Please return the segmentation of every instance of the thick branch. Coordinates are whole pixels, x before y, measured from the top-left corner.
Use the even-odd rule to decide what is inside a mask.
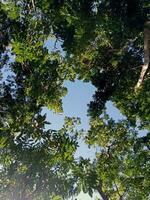
[[[114,182],[118,195],[119,196],[119,200],[123,200],[123,195],[121,194],[120,193],[119,189],[116,183]]]
[[[146,74],[147,70],[149,66],[150,60],[150,21],[149,21],[145,24],[144,33],[144,66],[143,64],[142,69],[140,75],[140,76],[136,85],[135,90],[136,92],[138,88],[141,87],[142,84],[144,80],[144,78]]]
[[[101,184],[95,188],[98,192],[102,198],[104,200],[109,200],[109,199],[102,189],[102,185]]]
[[[34,0],[31,0],[34,11],[35,9],[35,4]]]

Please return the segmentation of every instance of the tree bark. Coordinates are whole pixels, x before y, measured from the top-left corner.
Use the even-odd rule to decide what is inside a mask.
[[[144,34],[144,65],[142,67],[141,71],[140,76],[136,85],[135,90],[136,92],[138,88],[140,88],[143,83],[145,75],[146,75],[147,70],[149,66],[150,60],[150,21],[149,21],[145,23]]]

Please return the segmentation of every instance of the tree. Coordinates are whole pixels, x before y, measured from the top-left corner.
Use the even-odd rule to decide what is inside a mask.
[[[150,195],[149,189],[150,185],[149,176],[149,154],[150,144],[149,140],[144,141],[144,137],[141,137],[135,129],[131,128],[129,122],[125,120],[120,121],[116,122],[107,115],[106,114],[102,117],[91,120],[90,125],[90,129],[87,134],[85,140],[91,147],[96,145],[97,149],[96,157],[92,163],[90,160],[81,159],[74,169],[74,173],[78,178],[78,186],[82,188],[84,192],[88,192],[92,197],[93,191],[97,191],[103,200],[112,200],[139,199],[148,200]]]
[[[149,42],[148,36],[144,37],[144,27],[148,33],[149,27],[144,25],[144,24],[149,22],[149,6],[148,1],[140,1],[138,0],[132,1],[102,1],[96,4],[96,26],[94,38],[91,37],[91,39],[85,49],[73,58],[72,56],[69,62],[75,62],[77,67],[77,73],[79,73],[79,78],[85,81],[91,81],[92,83],[97,89],[92,102],[89,105],[89,115],[94,117],[100,115],[103,111],[106,102],[109,100],[113,101],[115,106],[125,115],[128,117],[132,125],[136,124],[137,118],[140,123],[140,127],[144,128],[148,128],[149,113],[148,104],[149,94],[148,90],[149,84],[149,74],[147,69],[143,71],[143,58],[150,53],[144,53],[143,42],[145,39],[145,44],[149,50],[148,40]],[[134,91],[138,82],[138,90]],[[146,60],[150,57],[148,55]],[[141,83],[143,87],[140,87]]]
[[[1,199],[16,200],[32,200],[36,199],[43,200],[49,199],[53,197],[67,198],[74,194],[75,190],[75,184],[76,180],[73,176],[71,171],[70,171],[73,160],[73,156],[76,150],[77,146],[77,133],[75,129],[75,124],[79,121],[75,119],[66,118],[64,126],[59,130],[57,131],[49,129],[44,131],[42,127],[44,123],[45,116],[38,115],[31,125],[31,127],[21,127],[23,131],[15,133],[13,127],[8,130],[1,130],[4,137],[1,137],[1,144],[3,147],[0,151],[1,157],[0,161],[1,169],[1,184],[2,184],[0,197]],[[9,136],[6,141],[6,134],[9,133],[12,137]],[[38,122],[38,126],[34,126],[37,124]],[[15,135],[15,139],[13,138]]]
[[[69,40],[69,31],[72,31],[72,26],[68,27],[69,20],[73,20],[71,16],[67,18],[65,12],[69,7],[61,1],[22,1],[11,1],[4,1],[0,3],[0,25],[1,29],[0,36],[0,55],[1,69],[0,100],[1,104],[0,111],[0,127],[1,136],[0,140],[1,152],[1,179],[3,183],[1,194],[2,199],[47,199],[51,197],[56,199],[58,195],[66,198],[74,193],[74,183],[75,181],[71,175],[70,166],[73,161],[73,155],[77,147],[77,133],[73,133],[74,122],[70,119],[66,120],[65,126],[59,131],[49,130],[45,130],[46,123],[46,116],[40,113],[44,105],[56,112],[62,112],[62,107],[61,102],[62,98],[66,93],[66,88],[63,87],[64,80],[72,80],[75,76],[75,72],[67,65],[66,60],[62,57],[61,52],[54,50],[49,52],[44,43],[51,37],[58,39],[65,39],[64,36]],[[61,28],[61,21],[67,29],[65,32]],[[8,73],[5,73],[5,69],[8,69]],[[68,135],[72,132],[72,136]]]
[[[121,85],[125,90],[127,82],[126,78],[128,73],[132,72],[135,79],[133,81],[135,87],[141,70],[133,70],[143,64],[143,54],[142,35],[144,27],[144,23],[148,21],[148,0],[135,0],[131,2],[127,0],[117,1],[103,1],[99,2],[93,1],[76,1],[72,2],[68,1],[53,2],[44,1],[32,2],[24,1],[24,3],[17,1],[13,2],[1,3],[2,11],[9,22],[12,21],[11,25],[12,27],[9,31],[9,42],[12,47],[12,52],[16,57],[16,63],[9,68],[16,74],[21,72],[24,79],[25,94],[32,98],[36,98],[37,104],[44,105],[57,111],[61,111],[61,99],[66,93],[63,83],[63,80],[73,78],[76,71],[80,78],[86,81],[91,81],[98,89],[95,98],[95,102],[90,106],[94,113],[97,108],[97,115],[102,109],[106,101],[111,98],[116,90],[120,90],[120,84],[116,84],[120,81],[126,85]],[[51,34],[63,42],[62,46],[66,53],[66,62],[59,54],[52,52],[49,56],[47,51],[44,47],[44,42]],[[132,81],[130,81],[130,88],[134,87]],[[52,81],[51,88],[48,84],[48,81]],[[109,54],[107,61],[103,58]],[[103,82],[103,85],[98,85],[98,82]],[[124,63],[128,57],[129,62]],[[45,69],[45,64],[49,69]],[[39,88],[35,94],[35,89]],[[108,76],[110,80],[108,82]],[[113,74],[111,79],[111,74]]]
[[[76,185],[82,185],[83,191],[88,191],[91,195],[93,190],[97,190],[103,199],[149,199],[148,163],[149,135],[138,138],[134,129],[139,122],[138,128],[149,128],[149,89],[148,58],[145,68],[140,69],[143,64],[143,58],[150,55],[143,51],[143,29],[148,28],[144,24],[149,21],[149,0],[121,0],[97,1],[91,0],[73,1],[23,0],[9,0],[0,2],[0,63],[1,67],[0,86],[0,115],[1,135],[0,142],[2,158],[2,179],[5,183],[2,189],[2,198],[33,199],[45,199],[56,195],[66,197],[77,191]],[[73,133],[72,121],[68,120],[66,125],[59,131],[45,130],[46,116],[41,114],[43,105],[56,112],[62,112],[62,99],[67,91],[63,84],[65,80],[74,80],[77,74],[79,79],[91,82],[97,89],[94,100],[89,107],[89,113],[91,117],[91,128],[87,136],[87,143],[99,145],[100,151],[92,165],[88,160],[83,159],[77,164],[73,159],[73,154],[77,146],[77,132],[71,138],[67,132]],[[104,111],[105,104],[108,100],[112,100],[122,113],[126,115],[128,120],[116,123],[112,120],[104,117],[104,119],[98,118]],[[50,52],[44,45],[50,37],[62,42],[62,46],[65,55],[54,47]],[[53,185],[49,184],[51,178],[57,182]],[[138,89],[135,93],[135,87],[138,82]],[[142,192],[140,192],[138,182],[142,188]],[[19,193],[14,193],[15,189],[19,189]],[[48,176],[46,180],[44,170]],[[10,191],[8,195],[6,188]],[[40,192],[42,187],[44,193]],[[148,42],[144,43],[149,47]],[[37,159],[40,154],[41,159]],[[13,182],[13,186],[8,184]],[[123,161],[123,169],[121,166]]]

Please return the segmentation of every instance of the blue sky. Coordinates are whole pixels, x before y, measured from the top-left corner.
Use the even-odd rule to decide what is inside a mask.
[[[79,117],[81,120],[81,125],[78,127],[85,130],[88,130],[89,126],[89,119],[87,115],[87,111],[88,107],[87,105],[92,99],[92,95],[94,94],[95,88],[89,83],[87,83],[77,80],[75,82],[71,82],[67,81],[65,84],[68,90],[68,94],[63,98],[63,107],[64,113],[60,114],[56,114],[46,108],[43,109],[43,113],[47,113],[47,121],[51,122],[51,124],[50,128],[54,129],[58,129],[62,127],[63,123],[64,116],[73,117]],[[94,150],[88,149],[86,145],[81,141],[79,143],[80,147],[77,152],[76,155],[77,157],[80,156],[88,157],[93,158],[94,154]],[[111,102],[107,102],[107,111],[111,117],[116,120],[123,118],[123,117],[119,111],[113,106]]]
[[[63,103],[63,107],[64,113],[60,114],[56,114],[46,108],[43,109],[43,113],[44,111],[47,115],[47,120],[51,122],[51,126],[50,127],[54,129],[58,129],[62,127],[63,123],[64,116],[73,117],[80,117],[81,121],[81,125],[77,128],[87,130],[89,127],[88,123],[87,110],[87,105],[90,101],[95,90],[95,89],[91,84],[82,82],[77,80],[78,81],[72,82],[66,82],[65,85],[66,86],[68,90],[68,93],[65,98],[64,96]],[[76,155],[77,157],[83,155],[81,156],[88,157],[92,157],[94,156],[94,152],[87,148],[87,146],[81,141],[79,142],[80,147]]]

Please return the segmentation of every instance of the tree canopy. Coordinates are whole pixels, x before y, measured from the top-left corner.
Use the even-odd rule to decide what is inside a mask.
[[[0,5],[0,152],[1,156],[0,160],[1,184],[0,195],[1,199],[16,200],[31,200],[66,199],[73,195],[77,194],[82,190],[92,195],[96,190],[103,200],[130,200],[134,199],[145,200],[150,199],[150,173],[149,168],[150,132],[150,115],[149,104],[150,94],[149,90],[150,82],[149,75],[150,41],[150,5],[148,0],[100,0],[50,0],[1,0]],[[82,134],[79,130],[75,130],[75,123],[79,124],[79,119],[66,117],[64,125],[60,130],[52,130],[47,126],[51,123],[46,121],[46,115],[41,114],[44,106],[57,113],[63,112],[62,105],[62,98],[67,94],[67,90],[64,86],[64,81],[69,80],[74,81],[76,78],[91,83],[96,87],[96,91],[89,105],[88,114],[90,118],[90,128],[83,138],[85,143],[90,146],[99,148],[93,161],[81,157],[77,162],[74,156],[78,145],[78,141]],[[116,122],[105,113],[105,104],[110,99],[121,112],[127,119]],[[52,39],[55,43],[51,49],[47,47],[46,42],[52,43]],[[147,130],[146,136],[140,136],[139,130]],[[57,43],[61,44],[63,52],[56,48]]]
[[[149,200],[149,189],[150,185],[149,178],[150,171],[149,170],[150,165],[149,161],[150,157],[149,156],[150,144],[149,140],[146,140],[146,137],[138,137],[138,133],[135,129],[131,128],[129,122],[126,120],[116,122],[106,114],[103,118],[98,118],[91,120],[90,124],[90,128],[84,140],[91,146],[97,146],[98,148],[94,161],[80,159],[80,162],[76,166],[74,172],[78,178],[78,183],[82,188],[84,192],[88,192],[92,197],[93,191],[97,191],[100,195],[103,200],[107,200],[138,199]]]

